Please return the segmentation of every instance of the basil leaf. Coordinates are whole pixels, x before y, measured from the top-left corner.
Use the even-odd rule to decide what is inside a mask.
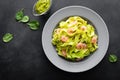
[[[31,21],[28,23],[27,24],[31,30],[35,30],[39,29],[39,22],[34,20],[35,21]]]
[[[3,37],[3,42],[8,43],[6,42],[10,42],[13,38],[13,34],[9,33],[6,33]]]
[[[116,55],[112,54],[110,54],[109,57],[109,62],[117,62],[118,59]]]
[[[20,21],[23,17],[24,16],[23,9],[22,9],[16,13],[15,17],[17,21]]]
[[[28,22],[29,21],[29,17],[28,16],[24,16],[20,21],[21,22]]]

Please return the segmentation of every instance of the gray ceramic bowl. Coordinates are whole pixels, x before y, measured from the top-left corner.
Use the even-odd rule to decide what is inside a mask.
[[[86,71],[94,67],[102,60],[105,55],[108,48],[109,42],[109,35],[107,27],[104,21],[103,20],[97,13],[90,9],[82,6],[69,6],[64,8],[63,8],[54,13],[48,20],[45,25],[43,30],[42,37],[42,43],[45,54],[52,64],[59,68],[59,69],[69,72],[81,72]],[[52,44],[51,42],[52,38],[52,33],[54,29],[59,22],[65,18],[70,16],[74,16],[75,15],[81,16],[85,18],[86,18],[91,21],[94,25],[97,31],[98,35],[98,44],[99,48],[91,55],[85,59],[81,61],[77,62],[71,62],[64,59],[58,56],[57,52],[56,52],[55,48]]]
[[[33,8],[33,15],[35,16],[39,16],[44,15],[48,13],[52,5],[52,0],[50,0],[50,6],[48,10],[40,14],[36,13],[35,8],[35,6],[38,0],[37,0],[34,5]]]

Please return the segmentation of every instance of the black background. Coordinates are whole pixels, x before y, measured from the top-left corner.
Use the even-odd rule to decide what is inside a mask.
[[[53,0],[53,4],[49,13],[46,15],[38,17],[33,16],[32,11],[33,4],[34,4],[36,0],[0,0],[0,80],[88,80],[119,80],[120,78],[120,48],[119,50],[120,44],[120,35],[119,37],[120,31],[120,0]],[[48,18],[57,10],[66,6],[70,6],[71,5],[78,5],[85,6],[92,9],[98,13],[104,20],[107,25],[110,37],[110,41],[108,50],[104,58],[97,66],[90,70],[85,72],[79,73],[71,73],[65,72],[59,69],[52,65],[46,57],[42,48],[41,38],[44,25]],[[27,25],[22,23],[16,22],[16,21],[14,17],[16,12],[22,8],[26,9],[25,10],[25,14],[29,16],[31,20],[39,20],[40,24],[40,29],[36,31],[33,31],[29,29]],[[2,40],[2,36],[7,32],[9,32],[14,34],[14,39],[9,43],[3,43]],[[110,53],[113,53],[117,55],[119,59],[117,63],[111,63],[108,61],[108,57]],[[53,24],[49,25],[52,26],[52,25]]]

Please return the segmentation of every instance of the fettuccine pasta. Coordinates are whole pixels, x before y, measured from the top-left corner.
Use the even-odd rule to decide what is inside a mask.
[[[77,16],[72,16],[70,17],[66,20],[61,21],[58,25],[57,28],[54,29],[52,39],[52,43],[56,48],[56,50],[58,54],[59,55],[65,58],[66,59],[72,60],[73,61],[77,61],[81,60],[87,56],[88,56],[95,51],[98,47],[97,41],[98,43],[98,37],[96,33],[95,34],[95,29],[92,25],[87,22],[87,20],[85,20],[81,17]]]

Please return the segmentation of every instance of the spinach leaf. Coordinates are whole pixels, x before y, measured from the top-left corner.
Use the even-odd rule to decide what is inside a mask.
[[[109,57],[109,62],[117,62],[118,59],[116,55],[112,54],[110,54]]]
[[[35,30],[39,29],[39,25],[40,25],[38,21],[33,20],[33,21],[28,22],[27,24],[31,30]]]
[[[8,43],[6,42],[10,42],[13,38],[13,34],[9,33],[5,33],[7,34],[4,34],[3,38],[3,42]]]
[[[22,9],[16,13],[15,17],[17,21],[23,20],[22,19],[24,16],[23,9]]]
[[[29,16],[25,16],[19,21],[25,23],[29,21]]]

